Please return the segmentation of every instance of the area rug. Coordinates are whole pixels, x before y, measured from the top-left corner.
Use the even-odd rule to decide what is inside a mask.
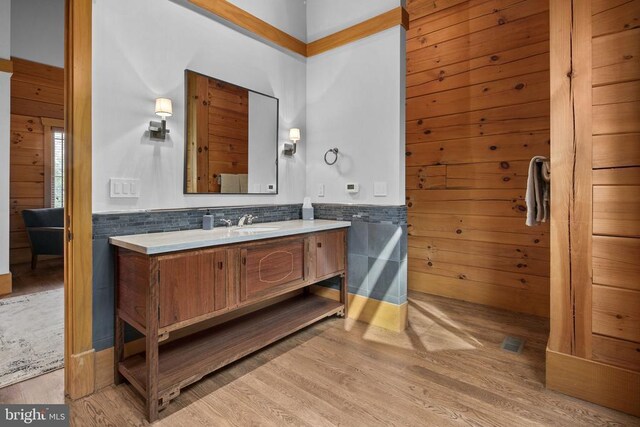
[[[0,388],[64,367],[64,305],[63,288],[8,298],[0,299]]]

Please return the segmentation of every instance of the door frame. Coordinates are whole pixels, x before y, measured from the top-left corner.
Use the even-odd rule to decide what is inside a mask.
[[[93,307],[92,282],[92,104],[92,0],[65,0],[65,101],[64,105],[66,154],[65,165],[65,237],[64,260],[65,330],[65,394],[72,399],[77,399],[95,392],[95,351],[93,347],[92,328]]]

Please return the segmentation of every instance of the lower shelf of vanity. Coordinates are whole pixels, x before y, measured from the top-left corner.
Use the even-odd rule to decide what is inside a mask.
[[[180,390],[207,375],[231,363],[314,323],[344,310],[344,304],[336,301],[310,294],[295,297],[257,311],[234,320],[160,346],[159,356],[158,398],[163,406],[176,397]],[[119,363],[118,370],[138,392],[145,396],[146,390],[146,363],[144,354],[137,354],[126,359]]]

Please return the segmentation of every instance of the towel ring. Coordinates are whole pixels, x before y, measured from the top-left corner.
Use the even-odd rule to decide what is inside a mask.
[[[338,148],[328,149],[324,156],[324,160],[326,164],[331,165],[333,165],[337,162],[338,158],[338,152],[339,152]],[[332,152],[335,157],[333,161],[331,163],[327,158],[327,156]]]

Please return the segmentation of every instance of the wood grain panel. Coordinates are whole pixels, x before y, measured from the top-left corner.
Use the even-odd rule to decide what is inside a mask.
[[[471,7],[459,14],[451,16],[446,20],[449,25],[438,29],[429,29],[429,25],[419,26],[421,35],[416,37],[413,32],[407,35],[407,51],[412,51],[437,44],[483,30],[500,26],[513,21],[546,11],[548,7],[544,2],[537,1],[501,0],[495,0],[483,4],[485,13],[479,16],[474,16],[477,12]]]
[[[465,61],[471,58],[494,54],[498,51],[510,50],[526,45],[548,40],[548,25],[549,17],[548,13],[544,12],[494,28],[490,28],[436,45],[427,47],[411,52],[407,52],[407,72],[410,74],[459,62]]]
[[[640,343],[640,292],[631,290],[608,287],[593,284],[593,333]]]
[[[640,167],[629,167],[627,168],[603,169],[597,169],[593,170],[593,185],[636,185],[640,184]]]
[[[526,103],[540,100],[548,99],[548,72],[544,71],[530,74],[461,88],[407,99],[407,120],[415,120],[427,117],[434,117],[458,113]]]
[[[605,86],[600,86],[593,88],[593,105],[600,105],[621,103],[637,101],[640,101],[640,82],[639,80],[627,82],[607,85]]]
[[[548,225],[528,229],[524,224],[526,208],[523,198],[526,187],[529,160],[536,155],[549,155],[549,56],[548,3],[532,0],[472,0],[447,6],[447,2],[421,2],[409,8],[411,23],[407,36],[407,68],[406,179],[409,234],[409,286],[413,289],[518,311],[548,315],[549,272]],[[534,253],[537,258],[528,259],[528,253]]]
[[[409,270],[408,277],[410,290],[439,295],[464,301],[487,305],[511,311],[533,314],[540,316],[548,316],[549,308],[549,299],[548,295],[533,293],[526,289],[516,289],[493,284],[475,282],[463,279],[440,276]]]
[[[436,81],[446,85],[445,80],[450,79],[458,81],[452,87],[463,87],[469,84],[475,84],[487,81],[491,81],[510,76],[511,75],[498,72],[507,70],[507,64],[529,58],[547,54],[549,50],[549,44],[547,40],[520,46],[505,50],[500,50],[459,62],[426,69],[409,74],[406,78],[408,91],[414,87]],[[542,66],[539,61],[534,61],[538,66]],[[532,69],[527,72],[539,71]],[[512,65],[510,69],[516,67]]]
[[[611,365],[633,370],[640,371],[640,344],[629,341],[612,338],[596,334],[594,334],[592,338],[593,353],[592,355],[594,360]]]
[[[408,28],[408,16],[406,11],[403,7],[398,7],[382,14],[318,40],[309,43],[306,47],[306,56],[311,57],[366,37],[399,25]]]
[[[447,164],[467,164],[481,162],[507,162],[504,168],[509,168],[509,162],[530,160],[533,155],[548,155],[550,146],[549,135],[548,131],[534,131],[526,133],[509,133],[500,135],[440,141],[407,144],[406,159],[407,166]]]
[[[640,45],[636,42],[640,36],[640,28],[631,30],[594,38],[592,42],[593,54],[593,68],[596,69],[603,67],[624,63],[631,60],[640,54]],[[594,81],[594,86],[601,83],[597,81]]]
[[[640,102],[627,102],[623,103],[602,105],[593,105],[593,131],[594,135],[615,133],[640,132],[640,120],[637,119],[640,117]]]
[[[636,237],[640,237],[640,186],[593,186],[593,233],[598,234],[618,236]]]
[[[225,276],[226,268],[226,252],[222,250],[207,250],[172,256],[160,257],[158,261],[159,265],[159,301],[161,308],[159,322],[161,328],[195,318],[227,307],[226,284]],[[218,274],[219,270],[222,270],[222,275]],[[223,292],[218,292],[219,288]]]
[[[598,236],[593,236],[593,283],[604,285],[613,286],[640,291],[640,239]]]
[[[467,255],[459,258],[470,258],[468,255],[490,256],[509,258],[520,260],[536,260],[549,262],[550,256],[549,250],[543,247],[528,246],[522,245],[507,245],[498,243],[467,241],[462,246],[458,240],[415,236],[409,236],[408,242],[408,246],[421,250],[425,250],[435,254],[441,251],[449,251]]]
[[[592,20],[592,33],[593,37],[625,31],[640,27],[640,0],[633,0],[601,12],[595,15]]]
[[[593,169],[602,168],[640,166],[640,133],[633,133],[631,134],[601,135],[594,136],[593,141]]]
[[[434,15],[433,21],[437,21],[441,16],[447,16],[448,12],[447,9],[453,8],[454,6],[459,5],[465,6],[464,4],[468,2],[468,0],[445,0],[441,1],[427,0],[407,0],[407,9],[410,15],[410,19],[413,20],[429,16]],[[473,3],[478,3],[478,1],[473,1]]]

